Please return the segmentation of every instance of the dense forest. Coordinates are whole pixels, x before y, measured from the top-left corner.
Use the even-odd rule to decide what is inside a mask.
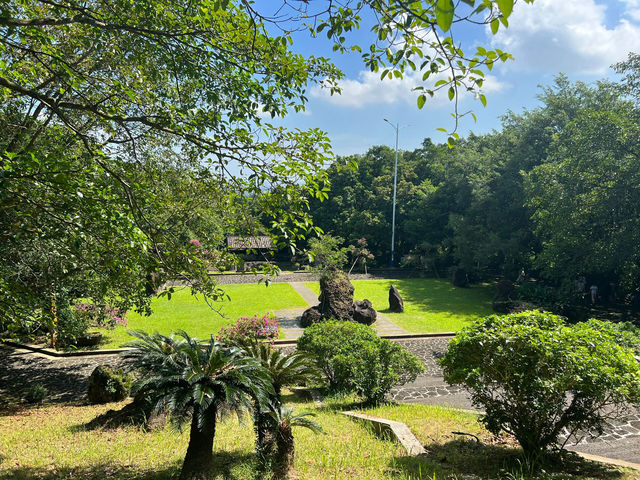
[[[406,264],[429,270],[433,275],[446,276],[453,265],[465,269],[473,280],[499,276],[515,280],[522,269],[560,292],[573,293],[577,281],[614,286],[619,300],[631,300],[640,282],[640,163],[639,56],[631,55],[628,61],[613,67],[621,74],[621,82],[600,81],[595,84],[573,83],[560,74],[552,85],[540,88],[540,107],[521,113],[507,112],[502,119],[502,129],[485,135],[470,135],[451,148],[425,139],[419,149],[401,152],[398,167],[396,225],[396,257]],[[390,256],[394,150],[377,145],[364,154],[339,159],[327,169],[332,191],[328,200],[311,202],[313,220],[326,232],[343,237],[348,245],[365,236],[379,266],[388,265]]]

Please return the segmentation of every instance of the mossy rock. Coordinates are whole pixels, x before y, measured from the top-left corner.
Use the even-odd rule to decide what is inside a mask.
[[[346,274],[337,270],[333,270],[324,274],[320,280],[320,287],[321,293],[319,297],[319,309],[324,319],[353,320],[353,300],[354,288]]]
[[[94,370],[88,380],[88,397],[90,402],[94,404],[101,404],[123,400],[129,396],[131,385],[133,379],[131,375],[124,372],[123,370],[104,365],[99,365]]]

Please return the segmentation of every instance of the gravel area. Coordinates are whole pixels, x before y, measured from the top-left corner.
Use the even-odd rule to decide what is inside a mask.
[[[50,391],[46,401],[53,402],[69,402],[84,401],[86,397],[87,383],[88,377],[96,366],[102,364],[116,365],[121,364],[122,360],[118,355],[100,355],[81,357],[70,357],[54,358],[0,344],[0,401],[20,401],[29,387],[38,384],[42,385]]]

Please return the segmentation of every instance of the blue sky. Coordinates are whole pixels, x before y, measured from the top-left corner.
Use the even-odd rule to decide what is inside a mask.
[[[510,19],[510,27],[493,36],[485,27],[476,26],[457,33],[457,38],[469,52],[475,50],[475,45],[487,45],[510,52],[516,60],[496,66],[487,79],[484,90],[488,103],[486,108],[470,96],[462,100],[461,111],[472,109],[477,117],[477,123],[469,116],[463,119],[458,132],[463,136],[469,132],[484,133],[500,128],[500,116],[509,110],[517,112],[537,106],[538,85],[549,85],[560,71],[566,73],[570,79],[591,82],[605,77],[614,78],[610,65],[627,58],[629,52],[640,52],[640,0],[536,0],[532,5],[518,2]],[[419,85],[418,76],[409,75],[401,80],[379,80],[379,74],[368,73],[358,53],[345,55],[333,54],[329,41],[319,37],[312,40],[305,32],[294,36],[294,51],[330,57],[347,75],[342,82],[343,95],[331,97],[317,87],[310,90],[308,108],[304,114],[290,114],[281,123],[287,126],[304,129],[319,128],[327,132],[337,155],[364,153],[370,146],[383,144],[394,145],[396,132],[382,118],[401,123],[399,148],[410,150],[418,147],[426,136],[437,142],[446,142],[446,135],[435,130],[439,127],[452,127],[452,105],[442,99],[429,100],[422,110],[417,110],[414,86]],[[357,34],[357,39],[364,44],[370,37],[366,28]]]

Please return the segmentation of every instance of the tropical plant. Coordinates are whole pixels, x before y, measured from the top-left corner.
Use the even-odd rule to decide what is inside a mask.
[[[247,341],[241,345],[249,355],[259,360],[262,365],[269,373],[273,387],[273,394],[269,398],[270,409],[279,409],[283,404],[281,396],[283,387],[301,384],[307,384],[321,379],[321,372],[317,367],[314,358],[306,352],[297,351],[287,354],[263,342]],[[259,455],[265,460],[273,454],[277,426],[274,422],[269,409],[263,408],[257,403],[254,408],[254,425],[256,433],[256,449]]]
[[[133,367],[139,370],[141,380],[134,385],[135,392],[153,399],[157,407],[167,409],[175,425],[180,426],[190,422],[190,434],[189,443],[180,475],[180,480],[205,480],[210,478],[213,461],[212,449],[218,415],[231,411],[239,412],[256,402],[260,405],[266,404],[268,396],[274,393],[267,370],[254,358],[245,354],[240,348],[224,346],[211,337],[210,344],[191,337],[184,331],[177,332],[177,336],[166,336],[156,333],[152,335],[142,331],[130,332],[138,340],[127,345],[133,349],[126,353],[126,357],[133,360]]]
[[[268,412],[276,426],[275,433],[275,445],[276,447],[273,466],[274,476],[277,479],[284,479],[288,478],[292,466],[293,466],[295,454],[295,446],[293,432],[293,427],[300,427],[307,428],[315,433],[319,433],[323,430],[317,423],[307,417],[316,416],[310,412],[304,412],[299,414],[295,414],[294,409],[281,405]]]
[[[49,390],[43,385],[38,383],[31,386],[27,391],[24,398],[26,402],[33,404],[42,403],[49,393]]]
[[[357,263],[361,263],[363,265],[365,274],[367,273],[367,260],[373,261],[375,257],[368,249],[368,243],[365,237],[358,239],[355,245],[350,245],[348,249],[352,257],[353,261],[348,273],[350,274]]]
[[[607,330],[599,330],[594,322],[568,326],[557,316],[537,310],[503,316],[493,315],[477,321],[464,329],[450,342],[448,351],[441,360],[446,382],[463,385],[470,391],[473,402],[485,411],[482,421],[492,433],[506,432],[515,436],[529,459],[540,458],[550,446],[557,445],[559,437],[565,430],[569,433],[567,439],[576,433],[601,434],[606,421],[624,413],[630,404],[640,401],[640,365],[634,356],[634,350],[617,344],[617,338]]]

